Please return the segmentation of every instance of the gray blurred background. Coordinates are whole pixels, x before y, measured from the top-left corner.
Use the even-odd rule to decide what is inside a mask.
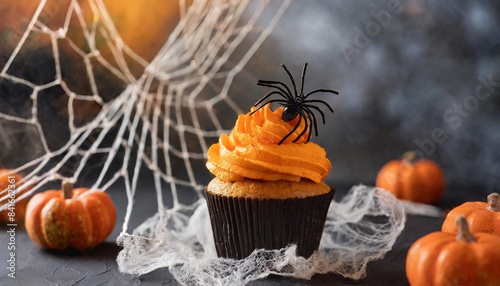
[[[375,3],[364,1],[298,1],[293,1],[274,30],[240,74],[235,78],[230,93],[243,111],[248,111],[254,102],[269,91],[254,84],[259,79],[289,81],[279,65],[284,62],[298,81],[304,63],[309,63],[305,86],[306,91],[322,88],[338,90],[341,95],[319,94],[314,98],[329,101],[336,113],[326,113],[327,124],[319,126],[319,137],[311,139],[325,148],[333,167],[326,182],[334,186],[348,186],[360,183],[373,185],[378,171],[387,161],[399,158],[405,151],[416,150],[420,156],[436,161],[443,169],[449,186],[447,195],[453,197],[454,188],[465,188],[480,195],[500,190],[500,149],[498,145],[500,136],[500,1],[379,1]],[[27,157],[35,158],[42,151],[32,128],[0,120],[0,167],[14,167]],[[65,143],[67,115],[64,111],[65,102],[60,102],[61,90],[55,89],[44,94],[46,101],[41,101],[42,121],[47,122],[45,129],[54,147]],[[0,112],[19,115],[30,110],[29,97],[30,91],[3,81],[0,85]],[[52,63],[44,55],[52,52],[40,47],[32,57],[24,58],[24,62],[44,67]],[[21,64],[18,68],[32,77],[50,78],[43,69],[33,69]],[[225,112],[224,107],[219,107],[226,128],[233,126],[238,114]],[[0,38],[3,43],[0,62],[5,62],[11,52],[2,29]],[[124,87],[106,84],[106,95],[116,96]],[[199,161],[196,170],[204,174],[208,183],[210,176]],[[96,159],[94,163],[97,167],[88,172],[98,171],[102,160]],[[21,144],[33,147],[28,149],[18,149]],[[270,4],[270,9],[278,7],[277,1]]]

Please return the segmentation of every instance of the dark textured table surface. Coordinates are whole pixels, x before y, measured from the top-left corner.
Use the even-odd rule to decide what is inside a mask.
[[[139,277],[135,277],[120,273],[117,266],[116,257],[121,248],[115,244],[115,239],[119,234],[125,213],[126,203],[125,193],[112,190],[108,192],[116,205],[118,221],[112,234],[105,242],[94,249],[84,253],[73,251],[59,252],[40,248],[32,242],[22,226],[17,228],[16,237],[17,255],[16,278],[7,277],[6,261],[8,253],[7,248],[7,226],[0,227],[0,258],[3,265],[0,269],[0,285],[178,285],[167,269],[159,269]],[[381,260],[370,262],[367,269],[367,277],[358,281],[353,281],[334,274],[322,275],[316,275],[310,281],[273,276],[257,281],[252,285],[408,285],[405,272],[405,261],[408,249],[414,241],[428,233],[440,230],[443,218],[436,218],[410,215],[407,220],[405,228],[391,251]],[[482,194],[474,193],[466,188],[449,191],[440,206],[444,211],[466,200],[481,200]],[[157,198],[152,194],[142,194],[137,198],[135,207],[141,212],[133,217],[132,224],[139,223],[157,210],[146,206]],[[342,188],[335,194],[335,200],[339,200],[348,188]]]

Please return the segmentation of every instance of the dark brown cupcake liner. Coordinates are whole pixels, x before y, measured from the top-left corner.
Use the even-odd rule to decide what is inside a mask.
[[[219,257],[242,259],[248,256],[256,249],[279,249],[292,244],[297,244],[297,255],[309,258],[314,251],[318,249],[326,218],[327,212],[335,191],[332,187],[329,193],[305,198],[272,199],[237,198],[218,195],[206,191],[207,201],[217,253]]]

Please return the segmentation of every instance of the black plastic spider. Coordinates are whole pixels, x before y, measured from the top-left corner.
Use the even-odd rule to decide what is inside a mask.
[[[328,103],[322,100],[307,100],[307,97],[312,94],[319,92],[326,92],[335,94],[339,94],[337,91],[325,89],[318,89],[306,94],[303,91],[305,74],[308,63],[306,63],[303,69],[301,79],[301,88],[300,93],[297,93],[295,82],[293,77],[284,64],[280,65],[287,73],[292,83],[294,90],[294,97],[286,84],[276,81],[258,80],[257,85],[274,88],[278,90],[271,92],[256,102],[253,106],[258,107],[249,115],[252,115],[261,108],[270,103],[277,102],[284,107],[281,119],[287,122],[292,120],[299,116],[299,120],[295,126],[278,144],[279,145],[283,143],[288,137],[296,131],[303,119],[305,120],[305,128],[293,142],[295,142],[305,134],[305,132],[309,131],[306,143],[310,141],[312,128],[314,126],[315,134],[318,137],[317,122],[316,117],[312,110],[313,109],[319,112],[322,118],[324,125],[325,123],[325,119],[323,111],[318,107],[313,105],[313,103],[320,103],[326,105],[331,112],[334,112]],[[274,94],[278,94],[285,99],[275,99],[264,101]],[[284,87],[285,89],[281,88],[280,85]]]

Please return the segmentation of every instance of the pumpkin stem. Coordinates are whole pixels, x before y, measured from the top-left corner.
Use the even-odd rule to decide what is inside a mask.
[[[411,164],[417,163],[416,162],[418,158],[416,152],[412,151],[408,151],[403,154],[403,160],[408,163]]]
[[[497,193],[493,193],[489,195],[488,196],[488,209],[493,211],[500,212],[500,195]]]
[[[71,183],[67,181],[63,181],[62,183],[62,187],[64,198],[65,199],[71,199],[73,196],[73,187],[72,183]]]
[[[467,242],[476,242],[475,238],[470,231],[469,228],[467,221],[464,215],[460,215],[456,217],[456,223],[458,227],[459,231],[459,232],[457,236],[457,240],[461,240]]]

